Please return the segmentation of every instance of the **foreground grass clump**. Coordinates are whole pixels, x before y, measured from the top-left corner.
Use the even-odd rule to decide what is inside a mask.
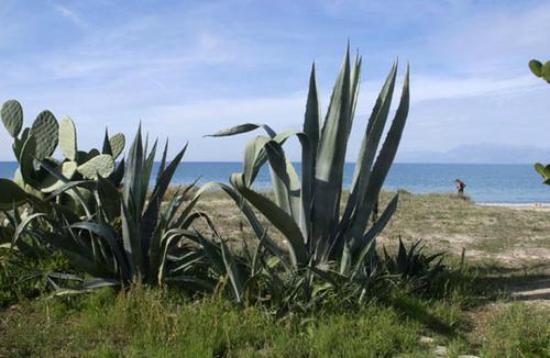
[[[103,290],[90,295],[48,300],[44,299],[23,305],[3,314],[0,329],[0,355],[72,356],[79,355],[103,356],[211,356],[312,356],[390,356],[404,352],[420,352],[424,349],[418,346],[417,341],[422,325],[394,309],[377,304],[366,306],[354,312],[340,312],[336,309],[317,313],[312,317],[289,316],[281,320],[275,320],[257,307],[238,308],[224,300],[206,299],[191,302],[174,293],[163,293],[158,290],[150,290],[137,287],[129,293],[117,294],[110,290]]]
[[[502,309],[498,310],[490,316],[486,329],[485,339],[483,343],[482,352],[484,356],[491,357],[550,357],[550,326],[549,322],[550,312],[550,308],[533,305],[521,304],[516,303]]]

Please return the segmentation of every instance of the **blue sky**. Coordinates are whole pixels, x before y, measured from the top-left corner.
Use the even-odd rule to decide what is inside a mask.
[[[530,0],[514,1],[431,0],[373,1],[336,0],[286,1],[113,1],[109,0],[81,1],[54,0],[38,1],[1,0],[0,5],[0,65],[2,72],[0,83],[0,101],[15,97],[23,103],[27,126],[41,109],[51,109],[58,118],[69,115],[77,122],[81,149],[100,145],[104,128],[133,134],[140,119],[151,136],[170,139],[174,151],[186,142],[190,142],[187,160],[240,160],[246,137],[224,139],[202,138],[206,134],[242,122],[266,122],[278,129],[301,128],[309,69],[315,59],[324,110],[348,39],[364,58],[362,89],[348,158],[353,159],[376,93],[393,60],[409,61],[411,65],[411,111],[400,151],[402,157],[415,152],[444,152],[459,146],[486,144],[546,147],[550,128],[550,87],[529,74],[526,63],[532,57],[547,59],[550,55],[550,2]],[[12,160],[11,142],[4,131],[0,129],[0,160]]]

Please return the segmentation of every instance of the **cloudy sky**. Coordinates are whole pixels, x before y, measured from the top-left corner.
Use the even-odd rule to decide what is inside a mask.
[[[174,150],[189,141],[187,160],[227,161],[240,159],[246,137],[225,139],[203,138],[205,134],[243,122],[265,122],[278,129],[300,127],[303,116],[308,76],[312,61],[316,62],[324,110],[348,39],[364,58],[362,89],[348,159],[353,158],[375,95],[393,61],[410,62],[412,107],[399,155],[417,152],[446,152],[458,146],[495,145],[548,147],[550,128],[550,87],[529,74],[527,63],[531,57],[545,59],[550,56],[550,1],[396,0],[214,1],[135,1],[1,0],[0,5],[0,69],[0,101],[14,97],[23,103],[27,126],[41,109],[51,109],[58,118],[69,114],[77,123],[81,149],[99,146],[104,128],[132,134],[140,120],[152,137],[169,138]],[[0,130],[0,160],[12,160],[11,143],[4,130]]]

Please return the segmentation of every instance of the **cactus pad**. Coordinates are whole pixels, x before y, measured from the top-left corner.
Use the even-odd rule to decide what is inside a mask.
[[[23,120],[23,111],[21,106],[19,102],[15,100],[7,100],[3,105],[0,112],[3,123],[9,133],[13,138],[17,137],[20,132],[22,128]]]
[[[17,184],[10,180],[0,178],[0,210],[8,210],[12,209],[14,205],[16,206],[20,205],[25,202],[27,195]]]
[[[35,139],[33,135],[29,135],[29,136],[23,145],[21,151],[20,157],[19,159],[21,175],[25,183],[29,183],[32,182],[32,178],[34,170],[33,161],[34,163],[34,154],[36,151],[36,143]]]
[[[109,142],[111,149],[113,158],[116,159],[118,158],[124,149],[125,145],[125,137],[122,133],[118,133],[109,138]]]
[[[111,155],[102,154],[94,157],[78,167],[77,169],[80,174],[86,178],[91,179],[97,179],[99,173],[103,177],[107,177],[113,172],[114,168],[114,161]]]
[[[76,160],[77,150],[77,143],[76,128],[74,123],[70,117],[66,117],[61,120],[59,127],[59,145],[62,152],[64,156],[72,161]]]
[[[45,110],[38,115],[31,128],[31,134],[35,137],[36,143],[36,148],[35,155],[37,159],[41,160],[52,155],[58,143],[59,126],[55,117],[50,111]]]

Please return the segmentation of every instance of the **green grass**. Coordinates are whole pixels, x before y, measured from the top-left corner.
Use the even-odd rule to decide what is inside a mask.
[[[549,262],[536,257],[516,259],[505,254],[515,250],[534,250],[543,253],[550,247],[550,212],[479,207],[467,201],[444,195],[427,195],[417,196],[405,194],[401,198],[399,209],[380,239],[392,251],[398,235],[408,242],[423,238],[427,252],[445,251],[448,255],[445,262],[453,267],[459,267],[462,247],[467,249],[466,269],[452,272],[445,278],[434,283],[428,292],[413,294],[401,287],[373,296],[372,301],[361,307],[343,307],[337,302],[330,302],[313,312],[276,318],[259,306],[240,308],[218,298],[194,298],[177,291],[134,289],[128,295],[106,290],[74,297],[50,298],[42,277],[21,281],[32,272],[66,271],[66,262],[56,256],[38,260],[25,259],[22,267],[12,265],[0,254],[0,356],[191,356],[287,356],[292,357],[369,356],[429,357],[436,345],[446,346],[449,355],[474,354],[486,357],[549,357],[550,333],[546,323],[550,321],[550,311],[539,303],[510,303],[508,289],[549,277]],[[242,218],[233,204],[220,193],[211,193],[199,207],[210,213],[225,236],[233,239],[233,247],[238,249],[241,238],[254,238],[245,224],[241,231]],[[432,337],[433,343],[420,345],[419,340],[423,336]],[[384,194],[382,201],[386,201],[390,195]]]
[[[354,312],[319,312],[309,317],[289,316],[277,321],[257,307],[239,308],[217,299],[204,299],[192,302],[175,294],[165,294],[135,287],[130,294],[116,294],[109,290],[74,298],[40,300],[22,305],[3,315],[0,331],[0,355],[19,356],[74,356],[78,355],[99,356],[141,356],[154,357],[181,356],[196,357],[219,356],[286,356],[290,357],[373,356],[392,356],[399,353],[423,353],[426,348],[418,347],[417,338],[424,327],[420,322],[397,309],[379,304],[366,305]]]
[[[483,344],[481,350],[483,356],[492,357],[550,357],[550,307],[541,307],[532,305],[515,303],[491,313],[485,328]]]
[[[188,357],[210,357],[214,356],[245,357],[261,356],[300,357],[395,356],[428,357],[436,345],[446,345],[450,357],[462,354],[480,354],[484,357],[550,357],[550,329],[547,324],[548,310],[525,304],[502,305],[497,309],[482,315],[484,322],[474,335],[470,334],[472,323],[464,313],[464,301],[460,296],[437,300],[419,297],[397,290],[382,300],[351,310],[343,310],[334,305],[306,316],[296,315],[275,319],[260,307],[238,307],[218,298],[205,298],[193,300],[178,293],[134,287],[129,293],[118,293],[108,288],[88,295],[58,298],[44,298],[22,303],[3,312],[0,319],[0,356],[22,357],[26,356],[61,357],[67,356]],[[433,344],[421,344],[418,339],[422,336],[432,337]]]

